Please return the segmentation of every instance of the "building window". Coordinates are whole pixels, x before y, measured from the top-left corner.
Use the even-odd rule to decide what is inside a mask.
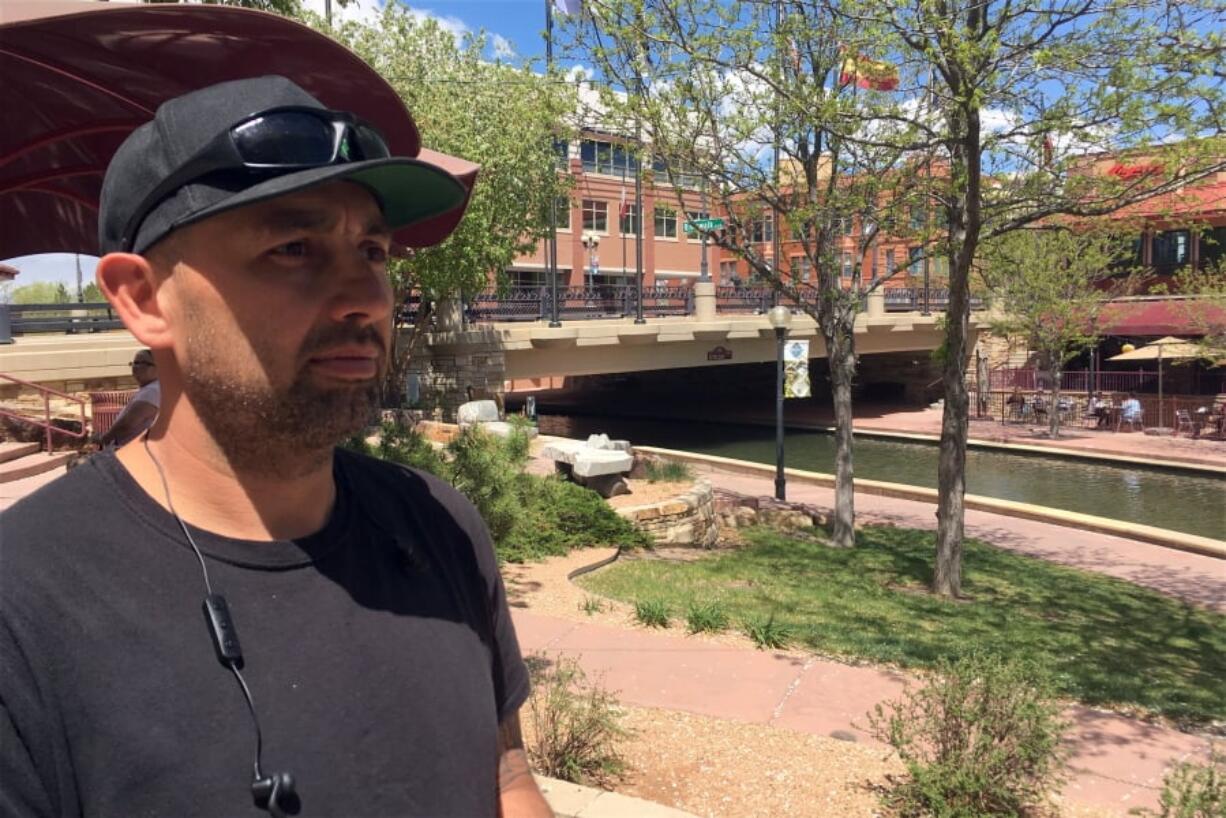
[[[621,213],[619,219],[619,230],[621,234],[632,235],[637,235],[639,230],[638,226],[639,224],[638,207],[636,204],[626,203],[621,206]]]
[[[737,263],[734,259],[729,261],[721,261],[719,264],[721,284],[728,287],[738,280],[737,269]]]
[[[750,239],[751,243],[763,243],[772,242],[774,237],[773,224],[773,214],[767,214],[766,216],[752,221],[751,228]]]
[[[852,216],[844,216],[839,219],[839,229],[842,236],[851,236],[853,233],[853,229],[854,221]]]
[[[586,200],[582,200],[582,209],[583,229],[600,232],[607,232],[608,226],[608,207],[607,202],[598,200]]]
[[[677,238],[677,220],[676,211],[663,206],[658,205],[655,207],[654,218],[655,237],[660,238]]]
[[[853,261],[851,252],[844,251],[841,255],[841,274],[844,279],[848,279],[852,277],[853,271]]]
[[[808,283],[811,279],[812,267],[810,259],[804,255],[790,257],[790,263],[793,280],[804,283]]]
[[[556,139],[552,141],[555,155],[555,164],[558,169],[565,170],[569,170],[569,143],[565,140]]]
[[[1152,264],[1156,266],[1171,267],[1184,265],[1190,263],[1190,233],[1186,230],[1160,232],[1154,235],[1152,245]]]
[[[919,247],[908,248],[908,273],[913,276],[921,275],[923,271],[923,249]]]
[[[568,197],[558,197],[555,204],[554,215],[556,219],[556,229],[563,231],[569,231],[571,227],[571,203]]]
[[[656,157],[652,163],[652,168],[658,182],[672,183],[679,187],[696,189],[700,188],[702,183],[701,176],[693,167],[679,162],[672,162]],[[672,173],[671,180],[669,174],[670,169]]]
[[[910,228],[914,231],[920,231],[925,229],[926,225],[926,210],[923,206],[915,205],[910,208]]]
[[[887,275],[891,275],[897,270],[897,264],[895,250],[891,249],[885,250],[885,270]]]
[[[620,176],[633,176],[638,170],[638,160],[626,145],[602,140],[584,139],[580,144],[581,161],[584,172]]]
[[[1217,226],[1200,236],[1200,249],[1199,258],[1202,269],[1207,269],[1217,264],[1218,260],[1226,256],[1226,226]]]

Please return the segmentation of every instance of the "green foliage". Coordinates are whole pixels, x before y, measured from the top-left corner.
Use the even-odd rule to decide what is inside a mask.
[[[648,627],[665,628],[669,627],[670,621],[669,606],[663,601],[655,599],[637,600],[634,606],[635,617],[638,622]]]
[[[710,601],[708,602],[691,602],[687,610],[686,616],[687,628],[690,633],[711,632],[719,632],[725,630],[729,623],[729,618],[726,612],[718,602]]]
[[[831,548],[820,539],[761,528],[742,529],[747,546],[687,562],[625,560],[577,580],[583,589],[616,600],[659,599],[681,610],[693,600],[718,599],[734,622],[775,620],[791,628],[796,645],[822,653],[904,667],[927,668],[970,651],[1024,656],[1049,671],[1061,695],[1093,705],[1138,707],[1195,725],[1226,718],[1226,616],[1122,580],[1029,557],[971,539],[965,542],[964,600],[955,602],[927,592],[933,576],[933,532],[871,525],[859,530],[855,549]]]
[[[1209,762],[1205,764],[1185,762],[1176,765],[1165,777],[1158,812],[1139,808],[1130,813],[1150,818],[1226,818],[1226,756],[1212,746]]]
[[[647,480],[651,483],[662,482],[680,482],[693,480],[693,470],[690,464],[680,461],[666,460],[662,461],[648,460],[645,467]]]
[[[506,438],[491,435],[476,426],[466,428],[441,451],[415,430],[399,423],[385,421],[374,446],[358,435],[343,443],[347,448],[434,474],[453,484],[475,504],[490,530],[501,561],[516,562],[568,553],[573,548],[612,544],[629,548],[650,545],[650,539],[620,516],[595,492],[555,477],[542,477],[524,473],[529,441],[522,428],[514,428]]]
[[[766,617],[756,616],[747,617],[743,623],[743,630],[759,649],[782,649],[791,644],[794,638],[793,629],[785,623],[777,620],[773,610]]]
[[[560,656],[553,663],[539,654],[527,658],[531,679],[531,693],[527,702],[526,719],[530,739],[527,750],[533,769],[540,774],[580,784],[609,784],[623,773],[625,764],[616,744],[630,734],[622,725],[622,714],[615,696],[598,684],[589,684],[576,659]]]
[[[971,655],[955,662],[944,661],[923,687],[907,689],[900,700],[877,705],[869,717],[873,736],[895,748],[907,769],[907,775],[891,782],[882,793],[883,802],[898,815],[973,818],[989,815],[1025,815],[1041,805],[1062,780],[1066,751],[1061,745],[1061,736],[1067,728],[1049,678],[1031,666],[994,656]]]
[[[475,504],[488,526],[495,543],[504,543],[522,516],[521,490],[523,461],[519,446],[490,435],[476,424],[463,429],[446,448],[451,458],[447,470],[450,481]]]
[[[591,596],[585,596],[579,607],[581,611],[590,616],[605,611],[605,604],[600,598]]]
[[[648,546],[650,539],[617,513],[595,492],[557,477],[542,477],[524,474],[519,476],[516,486],[520,513],[516,523],[499,544],[499,555],[506,561],[517,562],[566,553],[574,548],[601,545],[615,545],[626,548]]]
[[[102,303],[107,300],[96,283],[91,281],[85,284],[82,290],[81,300],[86,303]]]
[[[42,282],[33,282],[28,284],[17,286],[12,289],[10,298],[12,304],[37,304],[68,303],[72,300],[64,283]]]

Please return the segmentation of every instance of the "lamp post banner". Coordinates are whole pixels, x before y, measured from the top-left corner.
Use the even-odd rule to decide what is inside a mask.
[[[809,340],[792,340],[785,343],[784,348],[784,366],[785,370],[784,393],[785,398],[808,398],[811,394],[809,369],[808,365],[809,355]]]

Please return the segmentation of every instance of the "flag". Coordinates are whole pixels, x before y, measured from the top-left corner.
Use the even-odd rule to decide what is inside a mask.
[[[858,87],[881,91],[890,91],[896,89],[899,83],[899,75],[896,66],[888,62],[871,60],[862,55],[857,55],[844,58],[839,78],[840,85],[853,83]]]
[[[550,0],[554,9],[560,14],[573,16],[581,14],[582,4],[582,0]]]
[[[619,212],[619,216],[623,219],[627,216],[629,211],[626,196],[626,189],[624,185],[621,189],[621,194]]]

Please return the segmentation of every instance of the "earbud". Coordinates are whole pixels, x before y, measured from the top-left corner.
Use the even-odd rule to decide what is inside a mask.
[[[280,772],[261,778],[257,777],[253,782],[251,789],[255,805],[261,809],[267,810],[274,818],[284,818],[288,815],[298,814],[300,802],[296,793],[293,776],[288,772]]]

